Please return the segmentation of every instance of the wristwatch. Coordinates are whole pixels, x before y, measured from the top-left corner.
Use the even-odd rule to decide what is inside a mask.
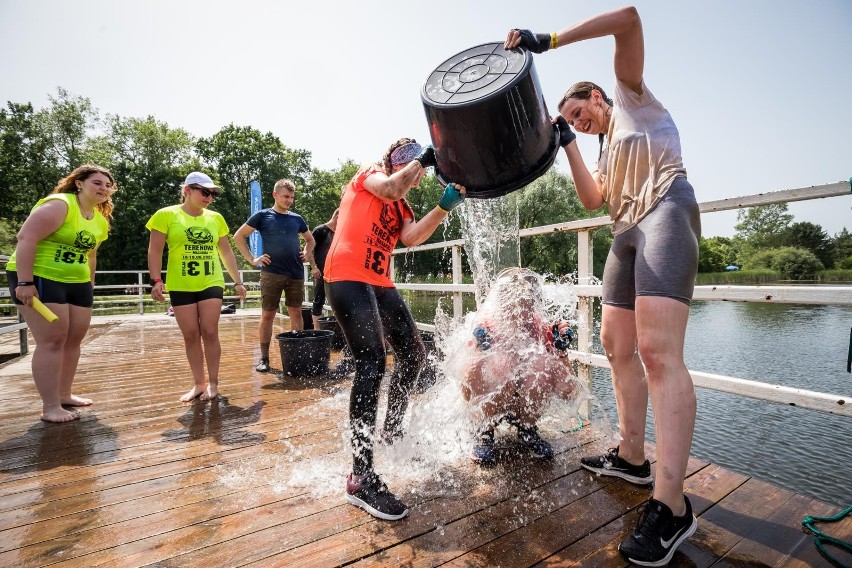
[[[164,281],[160,278],[154,278],[151,282],[151,286],[154,287],[157,283],[161,283]]]

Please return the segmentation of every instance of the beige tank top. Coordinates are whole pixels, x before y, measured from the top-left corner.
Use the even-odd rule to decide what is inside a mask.
[[[613,98],[614,106],[607,136],[608,143],[598,163],[598,170],[602,179],[604,200],[614,223],[612,229],[613,235],[618,235],[636,224],[655,207],[677,176],[687,176],[682,160],[679,133],[669,113],[642,82],[642,95],[637,94],[617,79]]]

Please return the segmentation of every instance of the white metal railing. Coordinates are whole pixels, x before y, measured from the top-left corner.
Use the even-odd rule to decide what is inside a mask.
[[[852,396],[836,395],[690,370],[694,382],[697,387],[788,405],[793,405],[829,413],[852,417]],[[852,286],[713,286],[695,286],[694,299],[712,301],[738,301],[768,303],[784,303],[852,305]],[[587,322],[593,321],[592,299],[601,296],[602,286],[592,284],[592,231],[611,224],[609,217],[598,217],[519,230],[520,237],[570,231],[578,234],[578,276],[575,288],[579,298],[578,313]],[[850,180],[835,183],[699,203],[699,209],[703,213],[798,201],[851,195]],[[459,239],[398,249],[394,251],[395,255],[435,249],[452,249],[453,260],[452,285],[396,283],[398,289],[440,291],[451,292],[453,296],[454,317],[461,317],[461,294],[474,292],[474,285],[461,283],[461,249],[465,242]],[[609,363],[605,356],[592,353],[592,336],[588,325],[578,329],[578,349],[569,351],[570,358],[577,362],[579,376],[590,383],[592,367],[609,368]]]
[[[740,395],[762,400],[852,417],[852,397],[824,393],[690,370],[695,385],[701,388]],[[784,303],[852,305],[852,286],[713,286],[695,286],[694,299],[712,301],[737,301],[767,303]],[[576,232],[578,239],[578,263],[576,292],[579,298],[578,313],[587,322],[593,322],[592,300],[601,296],[601,285],[592,284],[592,231],[612,224],[608,217],[596,217],[519,230],[520,238],[559,232]],[[798,201],[850,195],[850,181],[836,183],[739,197],[701,203],[699,207],[703,213]],[[461,295],[475,293],[474,284],[463,284],[461,251],[465,241],[459,239],[396,249],[394,255],[449,248],[452,253],[451,283],[396,283],[397,289],[448,292],[453,296],[453,318],[460,318],[463,312]],[[154,303],[148,296],[150,292],[146,270],[98,271],[98,274],[135,274],[135,284],[109,285],[95,285],[96,290],[134,289],[134,300],[98,300],[96,312],[122,305],[138,305],[138,314],[144,314],[146,306]],[[577,364],[580,377],[590,382],[592,367],[610,368],[605,356],[592,353],[592,337],[589,325],[578,328],[577,350],[569,350],[569,355]],[[13,327],[22,333],[22,353],[26,353],[26,324],[18,324]],[[418,322],[420,329],[434,331],[434,325]],[[244,275],[260,272],[256,270],[240,270],[240,277],[245,282]],[[313,286],[306,269],[306,287]]]

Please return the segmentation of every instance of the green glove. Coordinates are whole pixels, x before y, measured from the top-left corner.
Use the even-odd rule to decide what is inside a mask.
[[[440,208],[447,213],[462,203],[465,197],[451,182],[446,187],[444,192],[438,204],[439,209]]]

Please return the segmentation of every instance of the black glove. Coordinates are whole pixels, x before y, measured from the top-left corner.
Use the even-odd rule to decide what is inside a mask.
[[[535,53],[542,53],[546,51],[550,48],[551,40],[551,35],[544,33],[535,34],[527,29],[515,29],[520,35],[520,45]]]
[[[568,349],[574,338],[574,332],[569,327],[561,335],[559,332],[559,327],[557,323],[552,326],[552,333],[554,341],[554,346],[555,348],[563,351]]]
[[[422,149],[420,153],[414,160],[418,161],[423,168],[427,168],[431,166],[436,166],[437,162],[435,151],[433,145],[427,145]]]
[[[559,115],[555,123],[560,136],[559,143],[560,147],[564,148],[569,144],[576,139],[576,135],[573,131],[565,118],[561,115]]]

